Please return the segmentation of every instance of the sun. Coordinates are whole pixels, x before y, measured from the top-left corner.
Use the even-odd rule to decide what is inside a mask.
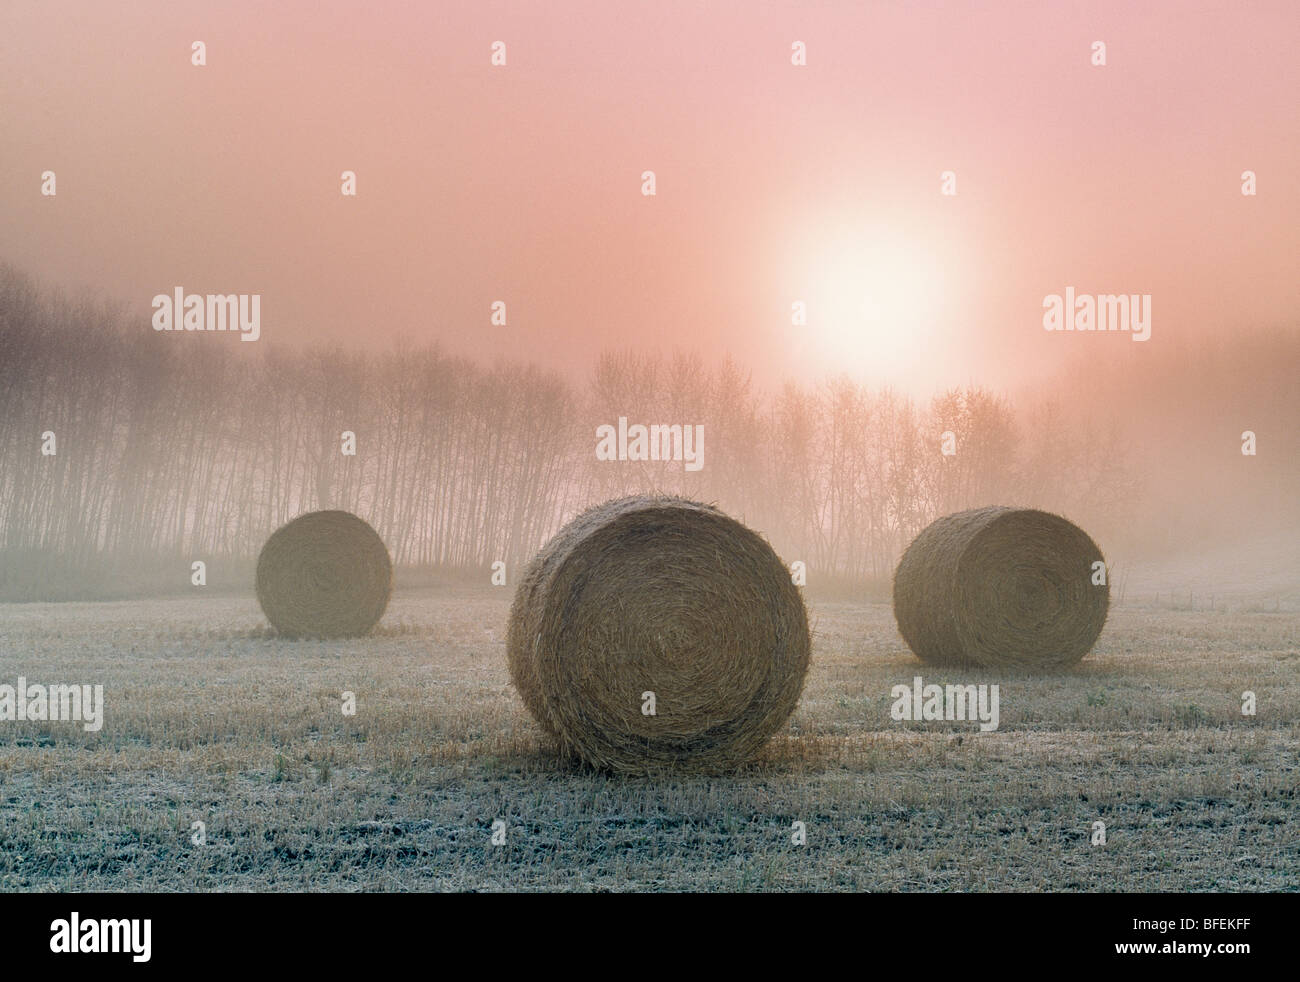
[[[937,343],[945,302],[943,269],[935,256],[892,229],[871,229],[831,245],[809,272],[808,340],[825,359],[846,370],[882,374],[905,371],[910,365],[923,363]]]

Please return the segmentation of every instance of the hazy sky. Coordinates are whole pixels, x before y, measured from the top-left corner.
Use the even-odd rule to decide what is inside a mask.
[[[366,346],[426,337],[477,357],[517,356],[584,373],[595,353],[612,345],[732,353],[763,381],[840,371],[926,396],[937,385],[975,381],[1008,387],[1085,349],[1113,358],[1149,357],[1189,336],[1294,320],[1300,300],[1300,3],[671,3],[71,3],[6,0],[0,6],[0,256],[54,285],[95,288],[136,306],[144,332],[155,293],[262,293],[262,345],[325,339]],[[1083,292],[1152,294],[1152,340],[1043,331],[1042,298],[1072,285]],[[161,344],[231,344],[233,336],[158,336]],[[357,171],[358,197],[340,195],[340,172]],[[507,301],[508,326],[489,325],[492,301]],[[1241,171],[1258,172],[1258,196],[1241,195]],[[57,172],[57,197],[39,194],[43,170]],[[940,195],[940,172],[956,172],[957,196]],[[808,326],[790,324],[793,301],[808,303]],[[192,41],[207,43],[207,66],[190,65]],[[1107,42],[1107,66],[1089,64],[1094,40]],[[506,42],[508,65],[491,66],[491,43]],[[807,44],[807,66],[791,66],[791,42]],[[658,195],[641,195],[641,173],[655,170]]]

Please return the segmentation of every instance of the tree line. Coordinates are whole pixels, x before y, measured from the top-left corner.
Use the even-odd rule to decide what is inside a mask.
[[[735,360],[710,365],[695,354],[656,355],[607,351],[581,384],[528,364],[483,365],[428,345],[403,344],[378,354],[329,346],[296,350],[226,343],[225,336],[164,336],[145,329],[119,305],[62,299],[12,268],[0,267],[0,558],[12,580],[31,556],[57,556],[68,563],[127,566],[161,557],[251,560],[273,529],[304,511],[340,507],[362,516],[380,532],[399,567],[485,567],[500,559],[516,570],[574,513],[614,496],[669,492],[715,503],[766,535],[786,561],[805,561],[810,576],[858,580],[887,578],[908,541],[937,515],[989,503],[1033,504],[1109,530],[1123,521],[1139,490],[1126,464],[1121,437],[1050,402],[1018,412],[1006,398],[977,386],[951,390],[922,405],[893,390],[870,390],[845,377],[760,392]],[[623,417],[632,423],[704,426],[704,467],[688,471],[680,461],[599,461],[597,428]],[[355,434],[356,455],[344,454],[344,433]]]

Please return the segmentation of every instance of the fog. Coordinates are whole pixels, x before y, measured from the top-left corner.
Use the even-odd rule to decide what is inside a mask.
[[[939,513],[992,502],[1048,507],[1087,527],[1131,588],[1293,598],[1300,589],[1300,409],[1294,381],[1300,364],[1300,66],[1293,55],[1300,17],[1296,4],[1005,5],[980,11],[916,4],[823,4],[813,11],[750,5],[449,4],[358,12],[342,5],[10,3],[0,9],[0,261],[0,543],[5,595],[39,598],[122,582],[116,572],[214,554],[247,563],[274,524],[326,503],[372,516],[401,563],[422,566],[520,562],[573,511],[619,492],[667,490],[718,501],[825,579],[880,582],[914,532]],[[154,298],[175,292],[260,296],[259,336],[153,330]],[[704,427],[705,464],[598,460],[596,427],[628,422]],[[1044,299],[1066,293],[1151,297],[1150,333],[1043,330]],[[356,457],[339,452],[343,430],[358,436]],[[1089,63],[1094,40],[1107,42],[1105,66]],[[58,455],[41,455],[45,431],[57,433]],[[807,65],[792,65],[792,42],[805,43]],[[344,170],[356,173],[356,195],[341,194]],[[506,65],[490,63],[496,40],[506,43]]]

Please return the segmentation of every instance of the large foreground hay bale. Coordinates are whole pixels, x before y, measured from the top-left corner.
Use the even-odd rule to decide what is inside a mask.
[[[633,497],[605,503],[576,517],[539,552],[519,583],[510,615],[508,646],[509,669],[527,708],[565,753],[603,769],[644,774],[675,768],[704,771],[730,770],[752,756],[787,720],[799,699],[808,663],[810,644],[804,603],[785,566],[763,538],[715,508],[677,497]],[[643,695],[653,692],[656,715],[643,715]]]
[[[938,519],[921,532],[903,554],[894,576],[894,611],[901,635],[922,661],[938,666],[1056,669],[1076,663],[1092,648],[1105,622],[1109,603],[1109,585],[1093,585],[1093,563],[1104,559],[1089,535],[1062,517],[1036,510],[993,506],[961,512]]]
[[[346,511],[331,510],[306,513],[274,531],[260,552],[256,572],[256,592],[263,611],[280,634],[289,637],[336,638],[366,635],[383,615],[392,589],[392,564],[384,542],[365,521]]]

